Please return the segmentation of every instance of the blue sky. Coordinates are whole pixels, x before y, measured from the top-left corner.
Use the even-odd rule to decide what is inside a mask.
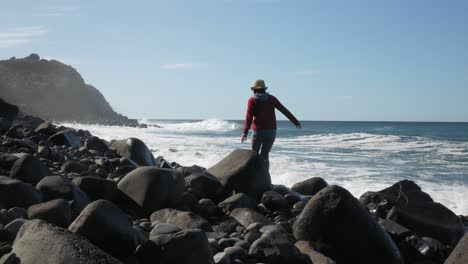
[[[464,121],[468,120],[468,1],[435,1],[431,0],[393,1],[374,0],[338,1],[253,0],[141,1],[16,0],[3,2],[0,11],[0,58],[22,57],[34,52],[45,58],[55,58],[76,68],[87,82],[98,88],[116,110],[131,117],[141,118],[200,119],[210,118],[241,119],[245,116],[246,103],[251,93],[249,87],[252,79],[265,78],[271,94],[275,95],[301,120]]]

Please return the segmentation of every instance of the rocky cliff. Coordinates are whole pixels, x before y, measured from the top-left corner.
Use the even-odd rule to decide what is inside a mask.
[[[9,102],[19,106],[21,112],[30,115],[38,116],[44,119],[59,121],[69,121],[85,123],[95,123],[111,125],[122,125],[137,126],[138,122],[115,112],[100,92],[94,87],[85,83],[80,74],[72,67],[55,60],[49,60],[41,59],[37,54],[31,54],[30,56],[20,59],[13,58],[0,61],[0,97]]]

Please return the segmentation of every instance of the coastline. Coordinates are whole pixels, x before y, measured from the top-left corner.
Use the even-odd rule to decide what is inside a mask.
[[[325,178],[313,177],[297,183],[290,188],[280,185],[275,185],[259,156],[248,150],[234,150],[225,157],[219,156],[218,163],[207,169],[197,166],[185,167],[161,157],[155,157],[143,141],[133,138],[108,142],[92,135],[89,131],[56,126],[37,118],[20,118],[9,120],[2,118],[2,167],[0,185],[2,202],[1,219],[8,246],[3,258],[26,258],[24,250],[38,253],[37,258],[45,257],[50,248],[37,249],[29,242],[34,236],[53,234],[66,241],[77,239],[76,234],[83,236],[87,247],[94,247],[109,258],[109,263],[126,262],[132,259],[138,263],[149,263],[157,259],[185,262],[191,259],[191,263],[226,263],[227,259],[240,263],[316,263],[319,259],[325,263],[341,263],[350,257],[361,263],[410,263],[423,260],[443,263],[465,234],[468,220],[465,216],[458,216],[441,204],[435,202],[414,182],[405,180],[397,182],[385,189],[367,193],[360,197],[353,197],[345,188],[328,184]],[[181,254],[182,245],[198,246],[197,253]],[[378,246],[373,250],[358,249],[355,245]],[[4,188],[16,188],[14,193],[7,195]],[[69,228],[66,233],[57,233],[60,227]],[[73,251],[66,254],[81,254]],[[348,241],[341,239],[344,234]]]

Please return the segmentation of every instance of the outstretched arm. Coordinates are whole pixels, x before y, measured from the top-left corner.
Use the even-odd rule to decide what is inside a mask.
[[[252,123],[253,118],[252,107],[252,100],[249,100],[248,103],[246,114],[245,122],[244,125],[243,134],[241,138],[241,142],[244,142],[246,139]]]
[[[301,128],[301,124],[300,123],[297,119],[287,108],[283,106],[279,100],[275,97],[275,107],[292,122],[297,128]]]

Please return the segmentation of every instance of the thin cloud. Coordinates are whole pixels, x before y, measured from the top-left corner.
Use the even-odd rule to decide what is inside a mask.
[[[12,48],[20,46],[26,44],[43,36],[47,34],[48,30],[44,27],[38,26],[33,27],[24,27],[9,29],[4,31],[0,31],[0,48]]]
[[[46,17],[60,17],[73,15],[78,8],[76,7],[49,7],[47,10],[42,13],[35,14],[37,15],[35,16]]]
[[[200,68],[201,65],[200,64],[190,63],[175,63],[173,64],[164,64],[160,66],[160,69],[165,70],[182,70],[195,69]]]

